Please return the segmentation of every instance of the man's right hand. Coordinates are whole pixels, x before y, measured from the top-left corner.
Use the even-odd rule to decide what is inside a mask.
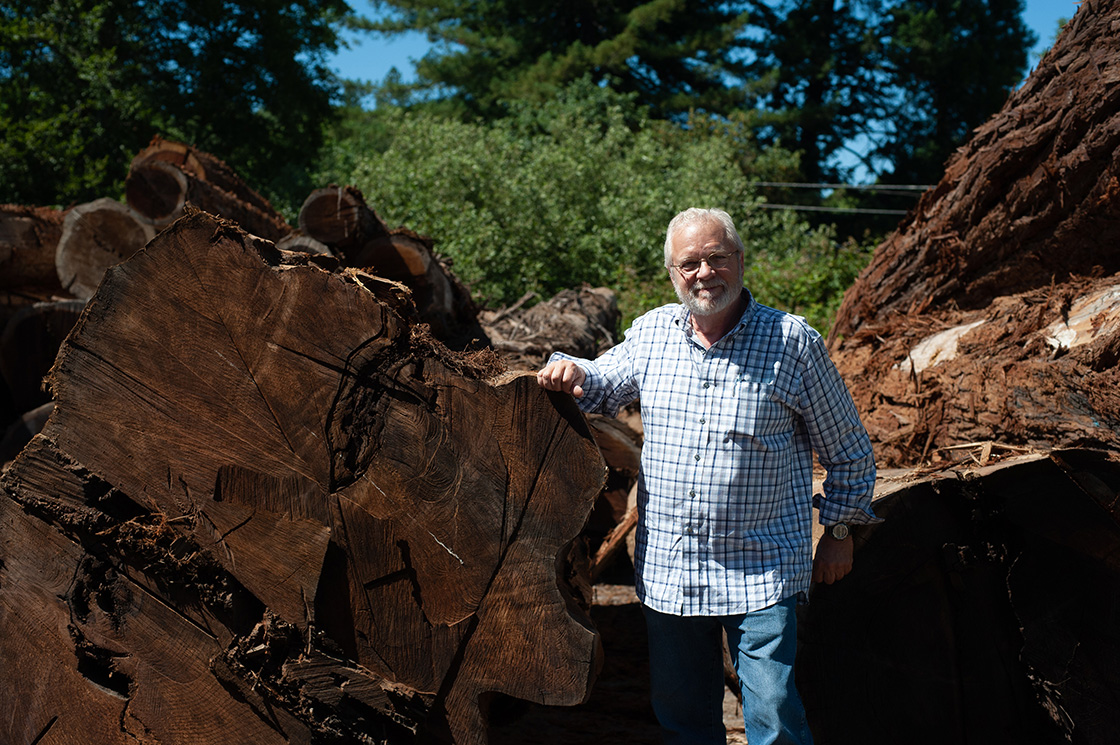
[[[578,398],[583,396],[584,392],[582,386],[586,378],[584,371],[575,363],[569,360],[558,360],[547,365],[537,373],[537,380],[539,385],[548,390],[558,391],[568,393]]]

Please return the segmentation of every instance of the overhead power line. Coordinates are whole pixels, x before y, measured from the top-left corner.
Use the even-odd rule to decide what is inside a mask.
[[[849,208],[803,205],[760,203],[755,206],[765,209],[779,209],[803,211],[860,214],[895,215],[905,215],[909,212],[906,210],[898,210],[863,208]]]
[[[748,183],[753,186],[787,188],[834,189],[870,191],[887,191],[920,192],[933,188],[933,185],[882,184],[850,184],[782,182],[758,181]]]

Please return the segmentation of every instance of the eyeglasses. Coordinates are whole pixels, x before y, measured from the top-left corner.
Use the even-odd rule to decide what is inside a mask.
[[[688,277],[695,276],[699,271],[703,263],[707,263],[710,268],[714,271],[722,270],[728,267],[731,263],[733,256],[728,254],[718,253],[714,253],[702,259],[685,261],[679,264],[670,265],[677,269],[683,276]]]

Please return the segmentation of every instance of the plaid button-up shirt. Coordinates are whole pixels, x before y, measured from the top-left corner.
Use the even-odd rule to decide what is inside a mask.
[[[829,358],[820,335],[801,318],[760,305],[744,290],[749,304],[734,329],[707,350],[693,335],[687,309],[673,303],[638,317],[622,342],[592,362],[557,353],[552,359],[573,359],[585,370],[584,396],[577,400],[582,410],[615,416],[620,407],[640,397],[644,437],[638,491],[639,516],[635,561],[637,595],[644,604],[660,612],[681,615],[732,615],[757,610],[809,589],[811,577],[812,450],[829,473],[819,505],[822,524],[879,522],[870,505],[876,474],[870,442],[847,388]]]

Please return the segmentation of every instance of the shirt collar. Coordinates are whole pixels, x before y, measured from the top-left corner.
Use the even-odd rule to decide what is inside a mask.
[[[747,325],[759,306],[747,288],[743,286],[742,293],[746,299],[746,305],[738,321],[723,338],[729,337],[737,333]],[[691,311],[681,303],[674,321],[683,332],[687,338],[692,338],[694,331],[691,322]]]

